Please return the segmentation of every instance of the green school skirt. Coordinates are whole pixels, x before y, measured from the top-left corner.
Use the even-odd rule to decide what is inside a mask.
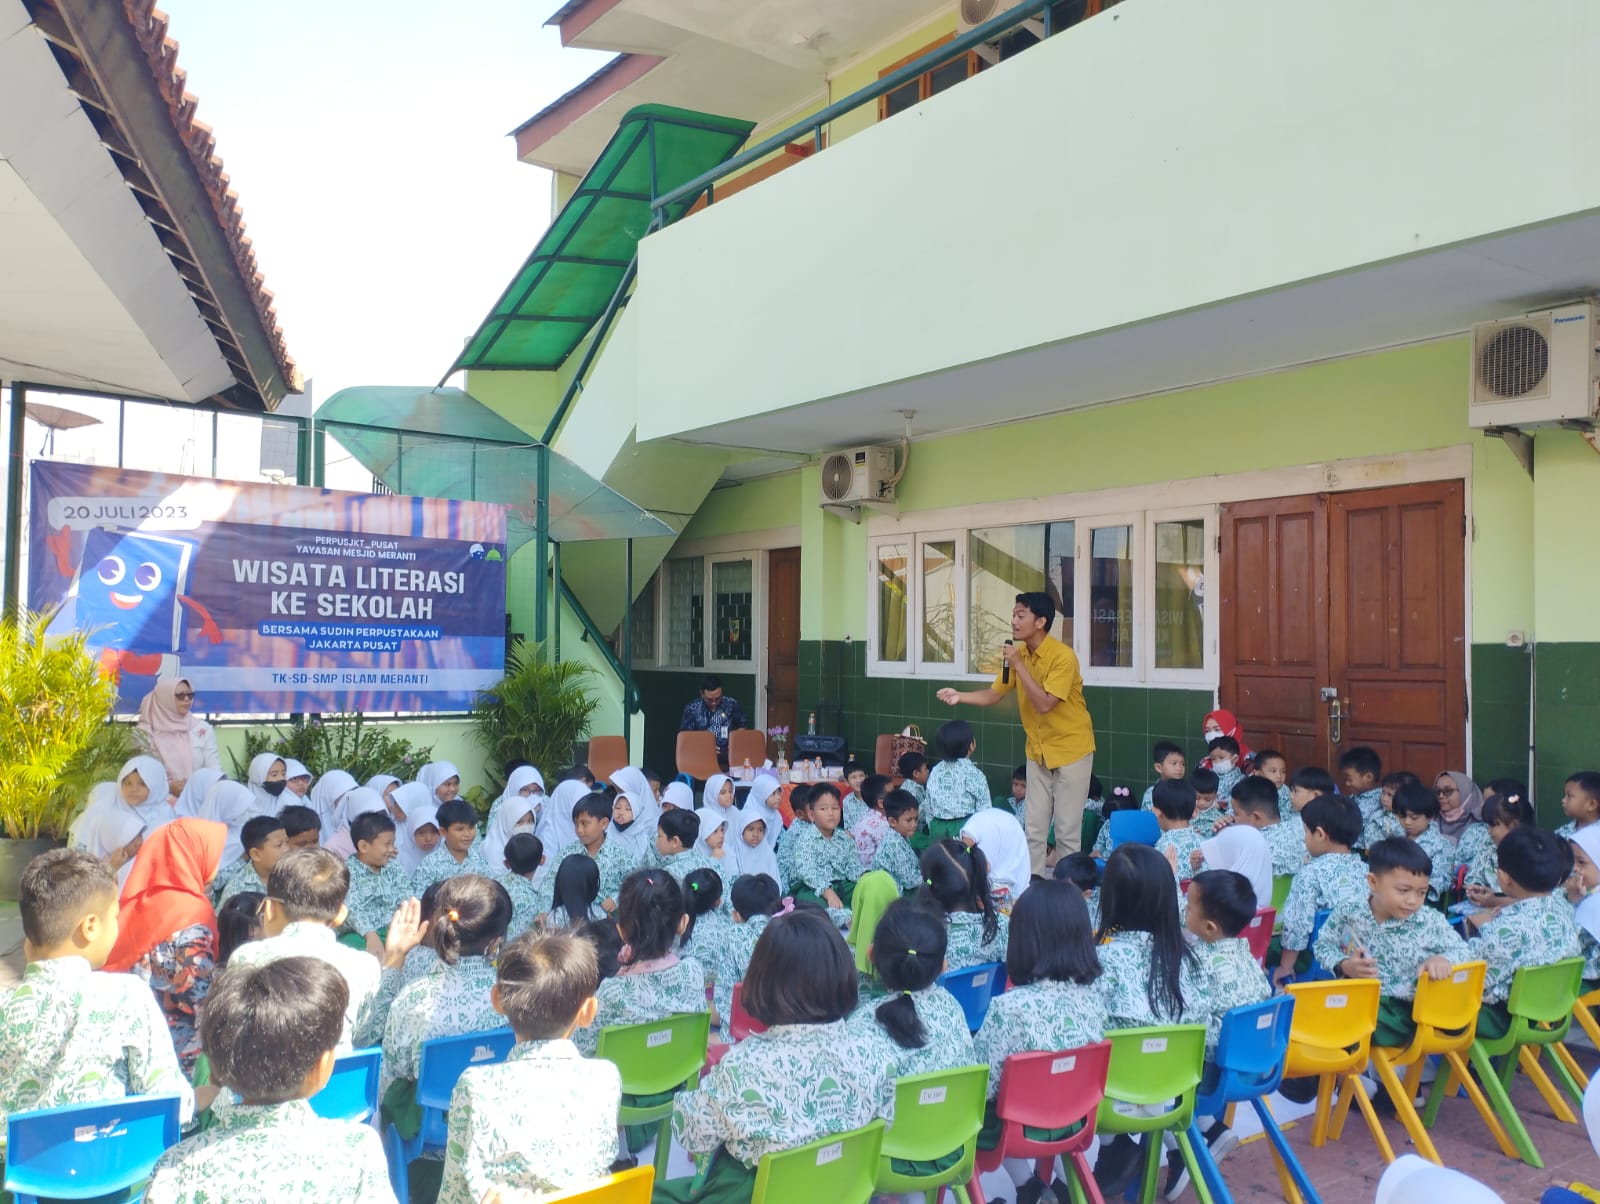
[[[1488,1040],[1494,1040],[1504,1037],[1509,1031],[1511,1024],[1511,1017],[1507,1004],[1502,1003],[1483,1003],[1480,1009],[1476,1026],[1476,1036]]]
[[[996,1147],[1002,1134],[1003,1124],[997,1113],[997,1100],[991,1099],[986,1103],[983,1123],[978,1135],[977,1144],[979,1149],[990,1150]],[[1036,1141],[1060,1141],[1065,1139],[1080,1126],[1073,1126],[1057,1129],[1041,1129],[1026,1125],[1022,1128],[1026,1138]]]
[[[844,880],[835,880],[831,885],[832,890],[840,899],[844,908],[851,907],[856,882]],[[801,883],[792,888],[792,897],[797,901],[811,902],[821,906],[827,906],[823,898]]]
[[[1390,1047],[1401,1047],[1407,1045],[1415,1035],[1416,1027],[1412,1017],[1413,1000],[1388,997],[1381,997],[1376,1028],[1372,1041],[1373,1046]]]
[[[965,817],[956,819],[948,819],[928,818],[929,845],[935,844],[942,839],[951,839],[959,841],[962,828],[970,817]]]
[[[720,1149],[715,1155],[710,1171],[698,1192],[693,1191],[695,1181],[692,1177],[656,1182],[651,1196],[652,1204],[747,1204],[752,1198],[757,1175],[756,1168],[749,1167]]]

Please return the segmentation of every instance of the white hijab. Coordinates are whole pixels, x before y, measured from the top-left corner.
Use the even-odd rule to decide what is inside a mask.
[[[127,760],[119,769],[115,782],[102,784],[89,794],[91,807],[120,807],[137,818],[141,829],[147,835],[178,817],[170,799],[168,775],[161,762],[153,756],[141,755]],[[121,783],[134,772],[138,773],[149,792],[145,802],[136,807],[131,807],[122,799]]]
[[[228,830],[220,865],[228,866],[244,856],[241,835],[244,824],[258,814],[256,797],[249,788],[239,783],[224,779],[214,783],[199,806],[198,817],[225,824]]]
[[[961,836],[971,839],[983,852],[988,863],[991,883],[996,886],[1003,884],[1008,888],[1012,902],[1028,889],[1031,879],[1031,863],[1024,829],[1015,817],[999,809],[991,807],[975,812],[962,827]]]
[[[437,793],[439,787],[453,777],[457,778],[459,783],[459,772],[454,764],[446,761],[437,761],[425,764],[418,773],[416,780],[426,786],[434,800],[435,804],[441,804],[444,800],[439,799]]]
[[[391,785],[400,785],[401,779],[392,775],[378,774],[368,779],[365,784],[365,788],[376,791],[382,797]]]
[[[664,810],[666,804],[671,804],[674,808],[684,810],[695,810],[694,796],[692,787],[682,781],[674,780],[666,785],[663,790],[662,804]]]
[[[1441,1167],[1414,1154],[1399,1156],[1385,1171],[1379,1181],[1374,1204],[1435,1204],[1448,1199],[1453,1204],[1505,1204],[1503,1198],[1485,1185],[1456,1170]]]
[[[610,777],[609,782],[619,793],[628,795],[633,800],[647,795],[653,802],[655,794],[647,778],[641,769],[631,766],[625,766],[615,771]]]
[[[1575,922],[1595,939],[1600,940],[1600,888],[1580,900],[1576,906]],[[1576,831],[1569,841],[1582,849],[1592,862],[1600,867],[1600,824],[1591,824]]]
[[[782,886],[776,858],[776,844],[781,826],[781,816],[763,804],[751,807],[747,798],[747,805],[731,812],[725,845],[730,859],[736,859],[738,875],[766,874]],[[754,847],[747,845],[742,838],[747,826],[758,821],[764,822],[765,830],[761,843]]]
[[[285,758],[285,794],[291,796],[290,801],[285,803],[281,795],[279,801],[281,805],[309,805],[310,799],[310,780],[313,775],[305,764],[291,758]],[[301,777],[308,779],[308,787],[307,794],[303,797],[288,789],[287,783]]]
[[[382,811],[387,815],[387,810],[383,797],[378,791],[359,786],[347,792],[342,798],[338,816],[338,827],[343,830],[347,830],[350,823],[363,814]]]
[[[212,787],[225,777],[224,771],[216,768],[202,768],[193,771],[174,806],[174,812],[177,817],[199,817],[200,809]]]
[[[437,805],[427,785],[419,781],[403,784],[396,789],[391,799],[406,815],[404,823],[397,826],[397,845],[402,866],[408,874],[414,872],[426,854],[417,848],[414,839],[415,829],[426,824],[436,824]]]
[[[730,826],[726,818],[701,809],[694,812],[700,822],[699,832],[693,847],[700,852],[722,871],[724,878],[730,883],[738,871],[738,861],[729,833]],[[708,843],[708,837],[720,829],[724,831],[723,856],[718,859],[713,853]]]
[[[318,813],[321,823],[321,840],[326,841],[339,831],[341,805],[346,795],[358,785],[354,776],[341,769],[327,770],[317,781],[308,795],[308,802]]]
[[[72,844],[85,850],[97,858],[106,859],[141,835],[148,835],[148,830],[139,810],[129,806],[121,799],[119,782],[129,771],[130,761],[121,771],[117,782],[100,783],[91,790],[87,807],[70,826],[69,835]],[[125,881],[133,862],[132,857],[116,872],[119,886]]]
[[[542,775],[533,766],[523,766],[513,771],[507,781],[504,789],[493,805],[487,822],[482,851],[492,870],[497,874],[504,869],[504,847],[511,837],[517,833],[517,822],[524,815],[532,813],[534,822],[524,831],[535,832],[545,803]],[[537,785],[540,790],[524,798],[520,792],[529,785]]]
[[[721,814],[731,821],[733,814],[737,809],[737,793],[735,793],[735,805],[724,807],[717,801],[724,784],[732,780],[728,775],[718,773],[709,777],[702,793],[702,808],[713,813]]]
[[[1260,831],[1247,825],[1235,823],[1200,844],[1207,868],[1236,871],[1250,880],[1255,895],[1257,911],[1272,904],[1272,862],[1270,848]],[[1185,874],[1185,867],[1179,866],[1179,877],[1192,877],[1192,872]]]
[[[609,830],[610,835],[627,848],[638,863],[648,862],[654,853],[660,812],[660,808],[641,773],[634,769],[645,786],[644,792],[637,794],[630,790],[619,791],[618,798],[627,798],[635,816],[625,831],[618,828],[614,819]],[[613,778],[613,783],[624,771],[620,771]]]
[[[276,797],[265,790],[266,776],[275,762],[282,762],[285,767],[286,780],[290,761],[274,753],[264,752],[253,758],[248,768],[247,784],[256,801],[256,813],[261,815],[276,816],[282,805],[281,799],[282,791]]]
[[[548,867],[554,864],[559,853],[577,840],[573,814],[575,805],[591,793],[590,787],[581,780],[568,780],[558,784],[540,815],[536,830],[545,847]]]

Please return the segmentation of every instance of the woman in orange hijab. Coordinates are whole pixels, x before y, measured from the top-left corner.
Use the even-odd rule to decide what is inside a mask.
[[[197,1024],[198,1009],[209,990],[217,949],[217,925],[207,886],[217,875],[228,830],[222,822],[182,817],[151,832],[138,851],[120,895],[118,938],[104,967],[111,971],[131,971],[148,981],[165,1016],[182,1068],[189,1075],[201,1050]]]

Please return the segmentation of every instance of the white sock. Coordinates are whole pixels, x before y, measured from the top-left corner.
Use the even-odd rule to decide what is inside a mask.
[[[1002,1160],[1002,1167],[1012,1180],[1014,1186],[1019,1187],[1027,1183],[1029,1179],[1033,1176],[1034,1162],[1027,1159],[1009,1157]]]

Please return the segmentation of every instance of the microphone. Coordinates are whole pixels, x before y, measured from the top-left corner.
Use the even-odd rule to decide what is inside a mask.
[[[1011,671],[1010,662],[1003,660],[1002,677],[1001,676],[1002,684],[1009,684],[1011,679]],[[1014,646],[1014,642],[1009,639],[1002,642],[1008,647]]]

